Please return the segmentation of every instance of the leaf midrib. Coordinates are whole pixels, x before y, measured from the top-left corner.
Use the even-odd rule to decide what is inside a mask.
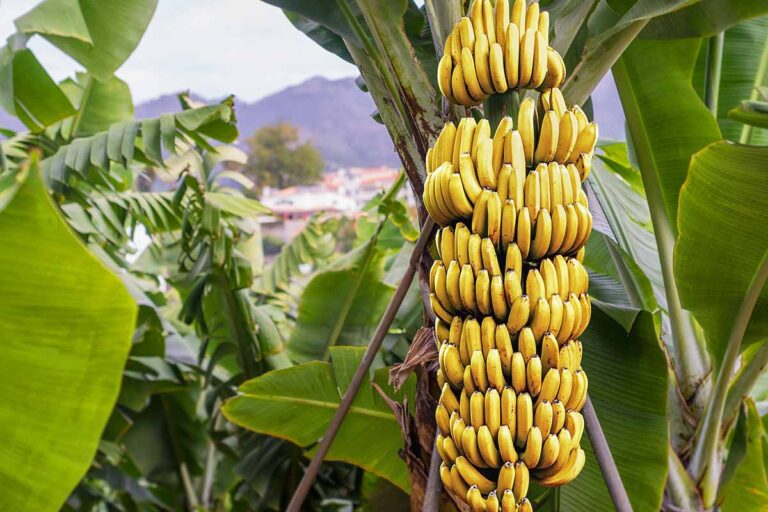
[[[334,410],[339,408],[339,403],[330,401],[284,396],[280,395],[260,394],[247,393],[240,396],[243,398],[252,398],[274,402],[287,403],[298,405],[312,406],[317,408]],[[379,411],[358,406],[352,405],[350,409],[350,413],[356,413],[362,415],[389,421],[397,421],[391,412]]]

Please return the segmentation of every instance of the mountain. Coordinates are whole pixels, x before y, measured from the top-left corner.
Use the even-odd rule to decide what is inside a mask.
[[[287,88],[254,102],[236,101],[236,112],[240,134],[240,144],[261,126],[282,122],[287,122],[298,126],[303,139],[312,141],[323,155],[329,167],[392,165],[396,167],[400,164],[385,127],[375,122],[369,115],[376,109],[370,95],[359,90],[351,78],[333,80],[316,77]],[[600,138],[624,139],[624,118],[619,99],[611,79],[606,77],[592,95],[595,116],[600,126]],[[162,113],[179,111],[180,107],[175,94],[167,94],[139,104],[135,108],[136,118],[159,117]],[[0,127],[22,129],[20,123],[0,109]],[[193,94],[193,99],[209,103],[216,100],[202,98]]]
[[[385,127],[375,122],[369,115],[376,109],[370,95],[359,90],[352,78],[333,80],[316,77],[297,85],[289,87],[252,103],[236,100],[236,111],[241,143],[261,126],[283,122],[299,126],[302,139],[309,140],[319,149],[330,168],[345,166],[370,166],[383,165],[400,166],[399,161]],[[136,117],[155,117],[165,112],[178,111],[179,105],[175,95],[169,94],[138,105],[136,109]],[[201,101],[215,101],[196,98]]]

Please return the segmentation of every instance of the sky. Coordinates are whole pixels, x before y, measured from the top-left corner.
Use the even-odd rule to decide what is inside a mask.
[[[168,93],[191,89],[205,97],[215,98],[233,94],[246,101],[253,101],[317,75],[332,79],[358,75],[355,68],[336,56],[322,49],[292,26],[281,10],[257,0],[159,0],[157,10],[138,48],[115,74],[129,84],[136,103]],[[72,75],[81,66],[37,35],[30,42],[30,46],[54,79],[59,80]],[[13,20],[33,7],[40,0],[0,0],[0,42],[14,32]]]

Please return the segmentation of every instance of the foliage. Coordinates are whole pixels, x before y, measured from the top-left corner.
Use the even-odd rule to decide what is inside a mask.
[[[298,128],[286,123],[282,123],[274,125],[266,126],[259,129],[250,137],[245,140],[249,150],[248,160],[244,168],[246,174],[253,177],[259,188],[269,187],[281,189],[297,185],[309,185],[317,182],[320,178],[325,164],[318,150],[308,141],[300,143]]]

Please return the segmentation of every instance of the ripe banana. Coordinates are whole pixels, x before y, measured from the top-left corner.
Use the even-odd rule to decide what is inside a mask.
[[[495,444],[494,437],[491,433],[489,427],[486,425],[482,425],[477,432],[477,440],[480,453],[485,463],[492,468],[498,468],[501,464],[501,456]]]
[[[528,432],[525,444],[525,448],[521,456],[521,459],[529,469],[533,469],[538,465],[541,455],[542,442],[543,442],[541,431],[538,427],[534,426]]]
[[[525,447],[528,433],[533,426],[533,405],[531,397],[527,392],[520,392],[517,397],[516,418],[517,416],[516,435],[515,444],[521,448]]]
[[[471,483],[479,489],[481,493],[488,493],[496,488],[495,482],[489,480],[472,465],[467,458],[463,456],[459,456],[456,461],[455,465],[460,475],[465,482]]]

